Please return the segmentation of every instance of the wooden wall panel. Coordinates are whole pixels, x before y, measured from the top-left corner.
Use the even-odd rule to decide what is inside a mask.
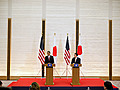
[[[12,54],[11,61],[11,76],[36,76],[41,68],[41,65],[37,57],[38,56],[38,52],[40,40],[41,33],[42,12],[42,0],[12,0],[12,23],[13,27],[12,32],[12,47],[11,56]],[[82,60],[83,66],[81,69],[85,76],[108,76],[108,23],[109,17],[108,19],[109,9],[109,0],[80,0],[79,3],[80,7],[79,12],[80,27],[81,37],[81,43],[83,46],[83,56]],[[69,34],[70,45],[71,55],[71,59],[76,49],[75,45],[75,26],[76,14],[75,10],[76,6],[76,0],[46,0],[46,51],[49,50],[52,52],[53,40],[54,33],[56,33],[56,43],[58,47],[58,58],[56,70],[59,72],[59,76],[60,74],[61,76],[66,67],[65,66],[65,62],[63,58],[63,55],[65,46],[66,36],[68,32]],[[7,24],[8,4],[8,0],[0,0],[0,66],[2,66],[2,68],[0,68],[0,76],[6,76],[6,70],[7,64],[6,60],[7,52]],[[120,35],[119,37],[120,31],[119,32],[120,24],[119,26],[120,20],[120,5],[119,7],[120,1],[118,0],[113,0],[113,55],[113,76],[119,76],[120,74],[119,69],[120,71],[120,60],[119,62],[120,54],[119,46],[120,44]],[[57,75],[56,71],[53,75]],[[69,67],[70,72],[71,71],[71,67]],[[64,76],[67,74],[62,75]]]
[[[12,46],[11,69],[11,76],[21,76],[19,75],[26,76],[33,75],[33,76],[37,75],[39,70],[41,69],[41,65],[39,59],[37,58],[38,56],[38,51],[40,42],[41,32],[42,27],[41,29],[42,16],[41,12],[42,12],[41,0],[25,0],[27,1],[21,0],[13,0],[12,12],[13,22],[12,40]],[[39,75],[41,75],[40,73]]]
[[[108,20],[107,22],[108,17],[108,13],[109,7],[108,8],[109,3],[107,2],[110,0],[80,0],[79,3],[80,7],[79,12],[80,28],[81,36],[81,43],[83,47],[83,54],[82,59],[83,67],[81,69],[84,75],[87,76],[108,76]]]
[[[83,50],[84,50],[82,62],[83,62],[82,72],[83,72],[85,76],[89,75],[90,76],[100,76],[100,75],[104,76],[108,76],[108,25],[108,20],[107,22],[108,16],[108,1],[103,1],[105,0],[100,1],[90,0],[80,0],[79,4],[80,6],[80,11],[79,9],[80,14],[79,15],[80,23],[81,41],[83,46]],[[56,68],[59,72],[61,74],[66,69],[65,67],[65,63],[63,57],[64,48],[65,44],[66,33],[68,32],[70,33],[71,51],[71,60],[75,51],[75,37],[72,36],[75,36],[75,3],[77,2],[70,0],[66,1],[62,1],[62,0],[56,2],[55,0],[48,0],[47,3],[47,9],[46,14],[47,12],[46,29],[46,46],[47,44],[46,49],[53,51],[52,50],[53,43],[52,43],[54,32],[55,32],[58,34],[56,35],[57,39],[57,44],[60,45],[61,43],[61,46],[58,46],[58,62],[57,60],[58,65],[61,64],[61,66],[57,66]],[[71,69],[69,66],[69,70],[71,71]],[[70,7],[71,5],[72,7],[72,8]]]
[[[7,74],[7,22],[8,24],[7,20],[8,12],[7,14],[8,10],[7,6],[8,6],[7,0],[0,0],[0,76],[6,76]]]
[[[95,20],[89,19],[81,19],[81,42],[83,46],[83,59],[82,57],[83,67],[81,69],[86,77],[86,75],[93,76],[98,76],[102,75],[103,76],[107,76],[108,74],[108,38],[107,21],[105,20],[97,20],[93,19]]]
[[[73,55],[75,52],[75,1],[73,0],[58,0],[60,1],[52,0],[46,0],[47,3],[46,4],[47,9],[46,12],[46,18],[47,16],[46,23],[46,50],[50,50],[52,52],[53,43],[54,37],[54,33],[56,33],[56,44],[58,48],[58,49],[57,66],[55,67],[59,74],[60,75],[62,75],[66,76],[66,72],[63,74],[64,70],[66,70],[66,64],[63,58],[64,54],[65,47],[67,35],[68,32],[70,47],[71,57],[73,57]],[[71,68],[72,67],[68,66],[70,72],[71,72]],[[58,75],[55,71],[54,74],[54,75]]]
[[[112,72],[113,76],[120,76],[120,1],[118,0],[113,0],[113,67]]]

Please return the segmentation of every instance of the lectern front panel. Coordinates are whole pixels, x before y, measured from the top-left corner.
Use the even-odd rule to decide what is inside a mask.
[[[46,67],[46,85],[53,85],[53,67]]]
[[[77,68],[73,67],[72,70],[72,85],[79,85],[80,84],[79,81],[79,67],[75,67]]]

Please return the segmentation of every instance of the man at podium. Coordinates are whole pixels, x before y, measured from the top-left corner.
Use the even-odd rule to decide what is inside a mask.
[[[78,54],[76,53],[74,53],[74,57],[73,57],[71,62],[72,70],[72,81],[71,85],[80,85],[79,78],[80,80],[80,72],[79,74],[80,69],[81,68],[78,68],[82,66],[81,61],[81,60],[78,56],[77,58]]]
[[[55,66],[54,63],[54,59],[52,55],[50,55],[50,51],[47,51],[47,57],[46,55],[45,59],[46,73],[46,81],[45,85],[53,85],[54,84],[53,81],[53,66]]]
[[[54,59],[52,55],[50,55],[50,51],[47,51],[47,56],[45,58],[45,64],[52,63],[50,64],[54,64]]]
[[[74,53],[74,58],[73,56],[71,64],[81,64],[81,60],[78,56],[77,58],[78,54],[76,53]]]

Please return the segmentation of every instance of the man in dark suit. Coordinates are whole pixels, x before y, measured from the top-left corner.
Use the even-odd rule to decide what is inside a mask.
[[[71,64],[81,64],[81,60],[78,56],[77,58],[78,54],[76,53],[74,53],[74,58],[73,56]]]
[[[50,51],[47,51],[47,56],[45,58],[45,64],[52,63],[50,64],[54,64],[54,59],[52,55],[50,55]]]

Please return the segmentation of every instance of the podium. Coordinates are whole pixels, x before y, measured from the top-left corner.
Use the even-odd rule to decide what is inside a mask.
[[[81,68],[82,64],[71,64],[72,70],[72,81],[71,85],[80,85],[79,80],[79,74],[80,76],[79,72],[79,68],[80,66]]]
[[[54,64],[44,64],[45,67],[46,65],[46,81],[45,85],[53,85],[54,84],[53,81],[53,67],[56,65]]]

